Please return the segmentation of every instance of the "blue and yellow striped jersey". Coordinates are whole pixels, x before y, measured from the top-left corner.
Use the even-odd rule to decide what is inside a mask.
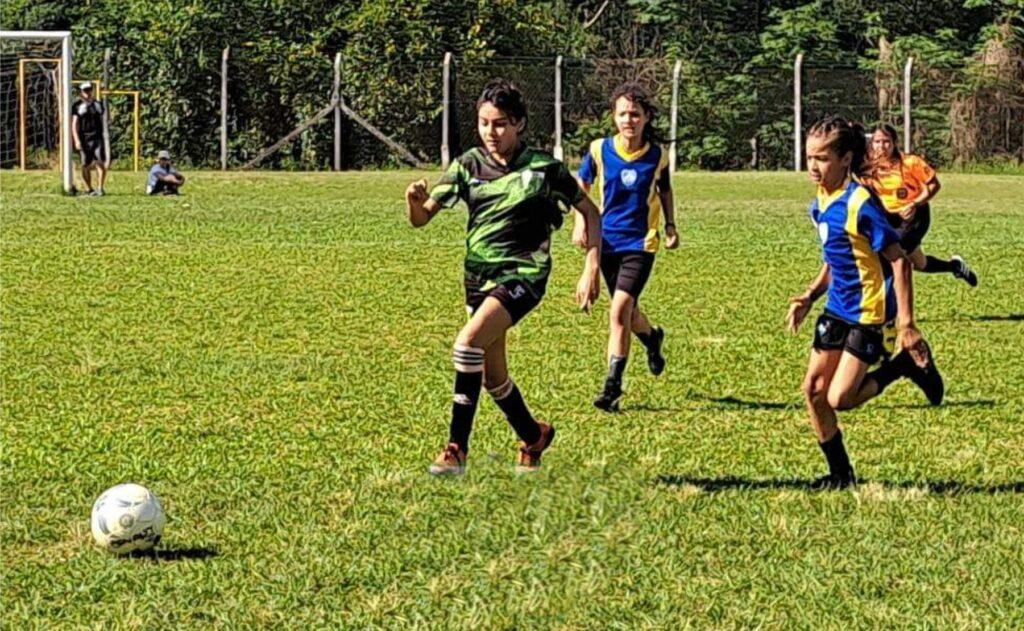
[[[595,140],[591,144],[578,171],[579,179],[596,188],[602,215],[602,252],[657,251],[659,242],[659,230],[662,214],[662,208],[658,192],[671,190],[667,153],[657,144],[649,143],[636,152],[629,153],[620,137],[616,136]]]
[[[824,262],[829,265],[831,276],[825,310],[835,316],[850,323],[879,325],[890,321],[897,317],[891,265],[879,253],[890,245],[899,241],[899,235],[888,223],[884,209],[867,188],[852,180],[848,185],[828,195],[820,188],[810,207],[810,216],[816,227],[822,244]]]

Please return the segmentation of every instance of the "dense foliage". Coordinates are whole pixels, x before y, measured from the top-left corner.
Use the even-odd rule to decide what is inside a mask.
[[[165,146],[194,164],[215,165],[218,153],[221,50],[230,45],[230,160],[237,165],[276,140],[329,102],[334,58],[339,51],[343,59],[343,96],[359,113],[427,159],[437,160],[440,131],[442,55],[451,51],[468,85],[459,87],[460,111],[464,113],[480,76],[497,71],[530,85],[535,109],[550,118],[553,57],[559,54],[580,61],[577,75],[568,74],[567,92],[585,84],[566,122],[567,144],[574,151],[603,124],[593,106],[615,77],[603,60],[658,60],[657,72],[632,73],[653,85],[667,106],[672,61],[683,59],[679,142],[680,163],[706,168],[743,168],[754,160],[753,138],[760,167],[781,167],[789,158],[793,59],[798,52],[820,80],[809,87],[809,114],[827,107],[869,119],[892,114],[876,102],[877,84],[898,76],[905,58],[914,55],[920,69],[945,68],[948,74],[932,76],[932,84],[946,88],[918,104],[929,127],[920,139],[939,161],[978,157],[958,154],[949,135],[954,83],[963,91],[979,91],[977,67],[986,65],[985,50],[997,39],[1014,60],[996,80],[1011,83],[1011,95],[998,102],[1008,120],[1024,118],[1024,94],[1013,94],[1012,82],[1024,80],[1024,64],[1020,63],[1022,0],[937,0],[928,4],[853,0],[824,1],[698,0],[683,3],[664,0],[601,1],[433,0],[390,1],[262,0],[94,0],[86,2],[7,0],[1,8],[4,28],[29,29],[71,28],[75,37],[77,75],[98,75],[105,49],[111,49],[113,83],[145,90],[145,151]],[[277,167],[324,168],[330,162],[332,127],[328,122],[312,129],[270,163]],[[344,132],[346,166],[363,166],[391,162],[385,147],[347,119]],[[1024,132],[1007,129],[1008,146],[989,149],[996,154],[1024,151]],[[538,116],[534,140],[550,144],[552,127]],[[462,145],[473,140],[462,124]]]

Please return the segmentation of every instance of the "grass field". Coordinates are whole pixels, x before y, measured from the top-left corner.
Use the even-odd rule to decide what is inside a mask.
[[[895,384],[881,399],[842,416],[854,464],[865,482],[857,492],[812,493],[804,487],[825,466],[803,412],[799,389],[811,337],[809,325],[796,338],[782,332],[787,298],[802,289],[816,272],[820,251],[805,209],[813,190],[804,176],[791,174],[680,174],[676,179],[683,247],[660,256],[643,302],[653,319],[666,327],[669,368],[656,380],[634,356],[621,415],[608,416],[589,406],[603,378],[607,299],[591,318],[574,309],[571,296],[581,261],[564,228],[556,237],[554,274],[544,303],[510,335],[510,369],[535,413],[560,429],[541,474],[514,475],[515,438],[491,400],[482,399],[467,476],[454,480],[431,479],[425,468],[446,440],[451,390],[450,344],[465,316],[461,300],[462,210],[448,212],[420,232],[406,226],[401,193],[413,173],[285,174],[193,174],[182,198],[146,198],[129,174],[115,174],[108,198],[65,198],[55,193],[57,175],[2,173],[2,608],[5,628],[75,626],[135,628],[213,626],[505,628],[768,627],[860,628],[895,627],[1022,628],[1024,618],[1024,177],[946,175],[925,249],[937,254],[964,253],[982,278],[975,291],[951,277],[916,275],[918,317],[948,381],[948,403],[932,409],[909,383]],[[91,503],[103,489],[123,481],[143,482],[161,496],[169,516],[161,560],[110,558],[92,547],[88,521]]]

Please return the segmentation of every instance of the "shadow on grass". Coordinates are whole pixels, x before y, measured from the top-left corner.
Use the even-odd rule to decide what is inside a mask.
[[[210,546],[184,547],[171,546],[171,547],[154,549],[142,552],[136,552],[129,555],[132,558],[144,559],[163,562],[166,561],[172,562],[186,560],[206,560],[206,559],[219,556],[219,552],[216,547]]]
[[[694,486],[706,492],[711,493],[733,490],[779,490],[786,489],[811,491],[812,480],[779,478],[775,479],[755,479],[734,477],[710,478],[675,475],[661,475],[656,478],[655,483],[668,486]],[[892,481],[861,479],[859,485],[877,484],[888,490],[919,490],[938,495],[981,494],[1024,494],[1024,481],[1019,481],[994,484],[976,484],[950,480]]]
[[[984,399],[982,400],[947,401],[938,406],[933,406],[927,403],[913,404],[896,404],[890,405],[880,404],[874,407],[885,409],[923,409],[955,407],[980,408],[978,407],[991,408],[997,405],[995,401],[990,399]]]
[[[924,318],[920,318],[920,322],[970,321],[987,322],[1011,322],[1024,321],[1024,313],[1011,313],[1007,314],[983,315],[971,315],[944,317]]]
[[[746,409],[773,410],[778,409],[794,409],[798,407],[798,402],[788,403],[765,401],[755,401],[739,399],[733,396],[719,397],[709,397],[705,395],[695,395],[695,398],[724,407]]]
[[[621,407],[621,412],[644,412],[657,413],[680,412],[684,411],[684,408],[665,406],[659,406],[646,403],[641,403],[641,404],[625,406]]]
[[[722,397],[709,397],[705,395],[694,395],[695,398],[714,404],[718,407],[742,409],[767,410],[795,409],[802,408],[801,402],[784,403],[780,402],[745,400],[730,396]],[[911,404],[887,404],[868,402],[864,407],[875,407],[883,409],[923,409],[953,407],[978,408],[991,408],[997,405],[996,401],[991,399],[977,399],[979,400],[947,401],[938,406],[933,406],[927,403]]]

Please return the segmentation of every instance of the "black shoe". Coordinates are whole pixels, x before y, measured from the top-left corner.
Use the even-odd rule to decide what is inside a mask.
[[[978,284],[978,279],[976,273],[973,271],[962,257],[958,255],[951,256],[951,261],[954,265],[953,275],[957,278],[961,279],[968,283],[971,287],[976,287]]]
[[[810,483],[809,488],[815,491],[827,491],[842,490],[847,488],[857,486],[857,481],[854,473],[851,469],[846,475],[838,476],[831,473],[818,478]]]
[[[944,396],[944,383],[941,375],[935,363],[935,358],[926,342],[929,362],[927,368],[920,368],[909,356],[906,365],[906,376],[923,391],[931,405],[937,406],[942,403]]]
[[[664,370],[666,364],[666,360],[662,354],[662,346],[665,335],[664,330],[660,327],[652,327],[650,338],[650,344],[646,345],[648,366],[651,373],[655,376],[660,375]]]
[[[619,411],[620,400],[623,393],[621,383],[615,381],[611,379],[607,379],[602,393],[597,397],[593,401],[594,406],[608,412],[615,412]]]

